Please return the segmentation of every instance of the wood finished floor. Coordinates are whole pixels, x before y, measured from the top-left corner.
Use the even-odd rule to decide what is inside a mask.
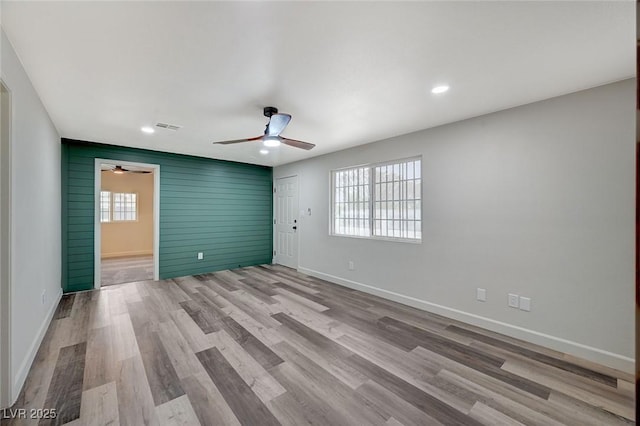
[[[39,424],[106,425],[279,425],[505,425],[520,424],[547,425],[597,425],[634,423],[633,377],[627,374],[330,283],[278,266],[267,265],[170,280],[129,283],[63,297],[15,408],[57,408],[58,417]],[[34,424],[38,421],[12,420],[8,424]]]
[[[131,257],[107,258],[101,260],[101,286],[106,286],[137,281],[152,280],[154,276],[153,273],[154,269],[153,256],[133,256]]]

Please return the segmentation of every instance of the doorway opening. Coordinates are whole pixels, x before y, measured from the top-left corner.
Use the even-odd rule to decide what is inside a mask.
[[[5,84],[0,80],[0,408],[8,407],[13,402],[11,376],[11,355],[10,351],[11,343],[11,244],[12,239],[11,232],[11,126],[12,116],[11,93]]]
[[[298,268],[298,228],[300,224],[298,222],[298,176],[290,176],[276,179],[274,185],[274,251],[273,262],[285,266],[296,269]]]
[[[159,165],[100,159],[96,159],[95,282],[95,288],[138,281],[159,280],[159,261],[158,257],[159,237]]]

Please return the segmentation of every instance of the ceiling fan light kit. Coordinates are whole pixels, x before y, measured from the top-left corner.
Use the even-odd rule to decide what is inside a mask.
[[[109,169],[105,169],[101,171],[104,172],[111,172],[118,175],[127,173],[131,173],[144,174],[152,173],[151,171],[143,170],[133,170],[125,169],[121,166],[120,165],[116,165]]]
[[[216,142],[212,143],[225,145],[256,141],[262,141],[264,146],[269,147],[277,147],[281,144],[283,144],[302,149],[309,150],[315,147],[315,144],[286,138],[280,136],[290,121],[291,115],[282,113],[278,113],[278,109],[272,106],[268,106],[263,109],[264,116],[270,118],[266,126],[263,136],[259,136],[251,138]]]
[[[281,143],[278,137],[268,136],[264,138],[263,137],[263,142],[264,146],[269,147],[276,147],[280,146]]]

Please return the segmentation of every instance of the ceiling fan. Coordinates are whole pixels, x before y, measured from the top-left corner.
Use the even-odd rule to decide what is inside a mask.
[[[118,165],[112,166],[114,165],[103,165],[103,168],[102,172],[111,172],[116,174],[133,173],[138,173],[143,174],[152,173],[151,171],[141,170],[131,170],[122,168],[122,166]]]
[[[282,143],[294,147],[309,150],[315,147],[315,144],[287,138],[280,136],[288,124],[291,119],[291,115],[278,112],[277,108],[268,106],[263,109],[264,116],[268,117],[269,121],[267,124],[263,135],[251,138],[216,142],[213,144],[223,144],[223,145],[257,141],[262,141],[266,147],[277,147]]]

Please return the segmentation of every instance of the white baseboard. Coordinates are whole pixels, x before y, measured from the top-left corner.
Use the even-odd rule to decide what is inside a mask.
[[[635,374],[635,359],[565,339],[477,315],[394,292],[302,267],[297,270],[306,274],[350,288],[358,290],[400,303],[453,319],[542,346],[578,357],[628,373]]]
[[[101,255],[101,258],[105,259],[110,258],[129,257],[142,256],[151,256],[153,255],[153,251],[145,250],[140,251],[121,252],[117,253],[105,253]]]
[[[51,305],[49,310],[28,351],[27,355],[20,366],[13,382],[11,398],[11,406],[15,403],[25,382],[34,360],[58,306],[62,296],[62,287],[55,298],[55,302]]]

